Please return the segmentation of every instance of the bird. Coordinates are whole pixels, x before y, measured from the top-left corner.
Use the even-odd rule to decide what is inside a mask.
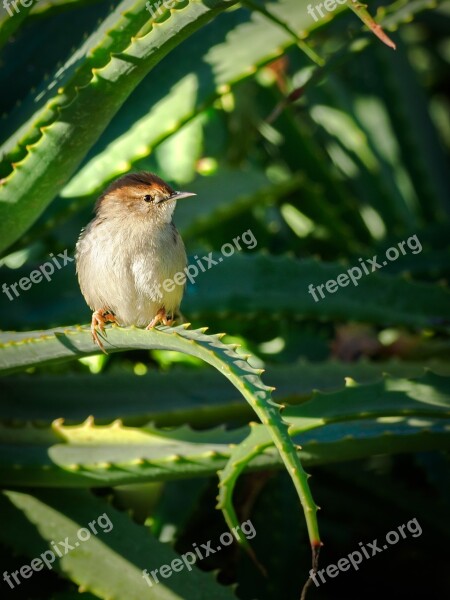
[[[173,221],[173,214],[178,200],[197,195],[191,192],[176,191],[156,174],[147,172],[125,174],[108,186],[98,199],[94,207],[95,217],[81,232],[76,245],[75,259],[79,286],[86,302],[93,312],[91,322],[91,333],[93,341],[106,353],[98,332],[105,333],[105,324],[109,322],[124,326],[135,326],[150,329],[159,324],[171,325],[178,312],[185,288],[187,258],[183,241]]]

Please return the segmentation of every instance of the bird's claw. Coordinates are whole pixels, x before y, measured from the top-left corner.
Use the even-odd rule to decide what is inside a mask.
[[[149,330],[153,328],[160,323],[165,324],[163,325],[170,326],[173,322],[173,318],[169,318],[167,315],[166,311],[164,308],[160,309],[152,320],[146,328],[148,330]]]
[[[95,310],[92,316],[91,325],[91,332],[92,338],[95,344],[97,344],[104,354],[108,354],[107,353],[101,340],[98,333],[99,331],[106,336],[105,331],[105,323],[110,322],[117,323],[117,320],[114,314],[106,309]]]

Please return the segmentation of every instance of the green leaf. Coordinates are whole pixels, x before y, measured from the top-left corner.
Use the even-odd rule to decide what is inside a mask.
[[[6,155],[3,164],[4,179],[0,191],[0,250],[4,249],[20,237],[42,212],[75,170],[88,150],[98,138],[113,116],[136,86],[169,51],[208,20],[233,4],[236,0],[209,0],[207,5],[201,0],[193,0],[142,36],[139,31],[148,20],[148,14],[144,0],[124,0],[56,75],[51,85],[47,84],[47,92],[39,97],[40,110],[33,107],[28,119],[1,149]]]
[[[62,555],[50,566],[81,587],[82,591],[92,592],[96,597],[120,600],[140,600],[144,597],[159,600],[175,600],[181,598],[188,600],[209,600],[213,598],[227,600],[235,597],[231,590],[217,583],[213,575],[194,567],[173,572],[169,578],[159,578],[159,583],[149,586],[144,579],[142,571],[157,569],[179,557],[168,544],[164,544],[155,539],[146,527],[136,525],[128,516],[85,491],[75,490],[59,490],[58,492],[43,490],[28,494],[15,491],[5,491],[0,497],[2,523],[0,539],[17,552],[32,559],[54,549],[53,541],[61,551]],[[67,553],[59,541],[66,540],[72,546],[76,545],[81,529],[86,529],[92,535]],[[98,534],[94,535],[89,527],[93,521]],[[82,540],[88,536],[84,530]]]
[[[224,469],[219,472],[219,491],[217,508],[222,510],[226,522],[230,530],[239,525],[239,521],[233,507],[232,500],[233,492],[237,480],[240,475],[249,465],[252,460],[262,454],[267,447],[267,440],[261,428],[257,427],[255,423],[252,423],[249,435],[239,444],[232,449],[229,459]],[[246,538],[241,538],[240,542],[255,563],[265,575],[265,567],[260,563],[252,549],[251,545]]]
[[[90,419],[81,425],[65,425],[58,419],[49,428],[33,424],[17,425],[8,422],[0,426],[0,480],[3,485],[70,487],[108,486],[211,475],[225,468],[223,478],[230,476],[234,480],[234,469],[250,468],[255,469],[280,467],[281,460],[274,448],[267,427],[254,424],[251,429],[252,445],[244,443],[239,451],[232,449],[244,441],[250,433],[249,427],[231,430],[222,427],[198,432],[187,427],[169,430],[152,427],[125,427],[118,421],[106,426],[98,426]],[[431,449],[449,449],[450,378],[430,374],[411,380],[404,380],[387,377],[375,384],[355,386],[351,381],[344,390],[328,394],[318,393],[304,405],[287,407],[284,414],[290,426],[289,431],[296,444],[302,444],[300,455],[306,465],[325,464],[386,453],[403,452]],[[227,486],[221,493],[221,503],[225,497],[231,499],[232,486]]]
[[[290,433],[296,442],[301,444],[301,454],[304,464],[312,448],[315,460],[327,453],[329,463],[351,458],[345,453],[355,451],[357,439],[361,441],[367,453],[375,450],[374,444],[384,439],[386,445],[384,452],[398,451],[396,436],[410,428],[421,428],[429,434],[436,424],[436,416],[443,419],[443,431],[449,428],[450,406],[450,380],[428,373],[417,381],[399,380],[386,377],[382,382],[366,387],[351,383],[342,391],[330,394],[315,393],[313,399],[301,406],[290,406],[284,411],[283,416],[290,424]],[[220,488],[218,508],[222,510],[230,529],[239,524],[232,503],[232,495],[236,479],[249,464],[271,444],[265,431],[254,425],[246,439],[233,450],[225,468],[220,474]],[[240,541],[254,558],[247,540]],[[450,435],[446,443],[450,445]],[[340,437],[338,444],[335,435]]]
[[[110,426],[98,426],[90,420],[79,426],[65,426],[56,421],[50,429],[29,424],[25,427],[6,425],[0,427],[1,452],[0,480],[4,486],[70,488],[102,487],[213,476],[220,470],[224,470],[232,456],[233,447],[243,442],[250,432],[247,427],[231,431],[220,428],[198,432],[185,427],[168,431],[150,427],[128,428],[116,422]],[[375,455],[434,450],[448,450],[450,446],[448,408],[434,412],[443,416],[430,417],[431,411],[418,413],[403,407],[401,412],[385,408],[384,412],[380,409],[377,417],[330,423],[326,425],[318,419],[303,422],[299,408],[298,423],[289,430],[296,444],[301,444],[300,458],[306,467],[369,457]],[[265,452],[253,456],[248,464],[241,464],[246,455],[242,454],[238,467],[253,470],[281,468],[282,464],[279,454],[272,445],[267,430],[261,425],[253,426],[259,450]],[[227,493],[232,496],[232,486],[228,486]],[[289,417],[294,421],[297,417],[291,413]]]
[[[61,417],[67,423],[80,423],[93,415],[97,424],[105,424],[117,419],[130,426],[141,426],[151,422],[156,426],[180,426],[187,423],[196,428],[208,428],[228,422],[247,423],[253,416],[252,409],[232,386],[216,370],[171,368],[168,372],[149,371],[146,375],[136,376],[109,371],[89,376],[83,373],[54,375],[24,374],[0,378],[0,393],[2,400],[0,407],[0,421],[13,421],[17,426],[30,420],[48,424]],[[399,378],[418,377],[424,374],[425,368],[442,375],[450,375],[450,366],[446,363],[433,360],[421,362],[403,362],[395,361],[375,362],[340,363],[332,361],[320,363],[303,362],[292,365],[265,365],[275,389],[273,397],[277,403],[299,404],[305,402],[314,391],[333,392],[345,388],[345,377],[361,384],[369,384],[379,380],[386,374]],[[128,402],[122,402],[125,395]]]
[[[220,335],[210,336],[205,335],[203,330],[191,331],[183,327],[168,327],[150,330],[114,327],[108,330],[108,342],[104,347],[111,352],[134,348],[177,350],[199,358],[212,365],[225,375],[241,393],[267,428],[288,470],[304,509],[313,555],[320,546],[320,541],[316,517],[316,508],[308,486],[306,476],[287,432],[287,425],[281,419],[278,406],[270,398],[271,388],[263,384],[259,376],[262,371],[251,367],[247,361],[248,357],[238,355],[235,351],[235,346],[228,346],[220,342]],[[0,343],[4,354],[0,359],[0,371],[6,373],[36,364],[45,364],[95,353],[99,351],[91,339],[89,328],[77,328],[33,333],[12,333],[0,334]]]

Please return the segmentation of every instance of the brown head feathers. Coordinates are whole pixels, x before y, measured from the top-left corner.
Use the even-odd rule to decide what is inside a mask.
[[[107,198],[113,197],[117,200],[122,200],[128,203],[139,199],[149,195],[153,197],[168,197],[175,193],[173,188],[157,175],[149,172],[139,172],[125,175],[113,182],[103,193],[99,198],[95,206],[96,213]]]

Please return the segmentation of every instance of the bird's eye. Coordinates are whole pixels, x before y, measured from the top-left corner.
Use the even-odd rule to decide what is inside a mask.
[[[143,199],[144,199],[145,202],[151,202],[153,199],[151,195],[147,194],[148,195],[145,195]]]

